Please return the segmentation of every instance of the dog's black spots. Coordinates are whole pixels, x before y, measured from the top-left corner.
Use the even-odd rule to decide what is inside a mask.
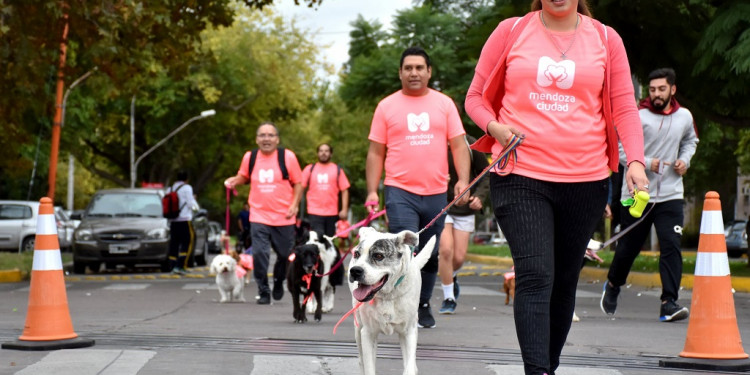
[[[397,256],[400,253],[397,244],[393,240],[387,239],[379,239],[374,242],[370,248],[369,254],[370,258],[376,261],[383,261],[384,259],[393,258]]]

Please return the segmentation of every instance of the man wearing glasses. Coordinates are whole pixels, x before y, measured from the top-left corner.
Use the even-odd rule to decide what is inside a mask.
[[[259,296],[257,303],[262,305],[271,303],[271,294],[275,300],[280,300],[284,295],[283,282],[285,278],[287,259],[294,244],[295,232],[295,222],[302,194],[302,174],[296,155],[292,151],[279,147],[279,130],[273,123],[265,122],[258,127],[256,138],[258,149],[246,152],[236,176],[225,179],[225,187],[232,188],[239,184],[250,184],[248,202],[250,209],[251,236],[253,247],[254,277],[258,285]],[[267,274],[270,256],[270,247],[275,250],[277,257],[273,273],[274,285],[271,293]]]

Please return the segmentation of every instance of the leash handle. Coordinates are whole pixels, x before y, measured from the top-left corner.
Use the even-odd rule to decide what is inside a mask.
[[[472,188],[483,177],[493,168],[499,164],[499,170],[505,169],[511,157],[514,159],[514,164],[517,159],[516,147],[517,147],[523,142],[524,136],[517,136],[513,134],[509,143],[492,163],[486,167],[483,171],[472,180],[467,187],[444,208],[423,228],[416,233],[419,235],[432,225]],[[506,175],[511,172],[507,172]]]

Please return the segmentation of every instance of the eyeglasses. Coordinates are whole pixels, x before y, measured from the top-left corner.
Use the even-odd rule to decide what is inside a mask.
[[[269,138],[274,138],[278,136],[277,134],[258,134],[257,137],[258,138],[262,139]]]

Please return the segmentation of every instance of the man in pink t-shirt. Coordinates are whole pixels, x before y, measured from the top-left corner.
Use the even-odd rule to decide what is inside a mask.
[[[350,183],[344,171],[336,163],[330,162],[333,151],[331,144],[323,143],[317,147],[318,162],[306,166],[302,173],[303,188],[307,188],[306,200],[308,216],[312,230],[320,232],[328,236],[334,236],[336,232],[336,221],[347,219],[349,202],[349,191]],[[341,198],[341,204],[339,208],[339,194]]]
[[[370,143],[366,164],[367,195],[366,206],[370,212],[379,210],[378,188],[382,174],[385,169],[385,201],[390,233],[397,233],[405,229],[415,232],[425,228],[419,239],[421,247],[434,235],[438,241],[445,221],[443,215],[430,227],[424,228],[447,204],[446,194],[449,176],[446,144],[450,146],[458,177],[455,187],[458,196],[469,183],[470,154],[464,139],[465,132],[456,106],[452,99],[428,86],[432,71],[429,56],[421,47],[410,47],[402,53],[399,71],[402,89],[381,100],[374,113],[369,136]],[[439,243],[436,243],[429,261],[422,269],[422,284],[418,314],[418,326],[424,328],[435,328],[435,321],[432,315],[429,302],[437,279]],[[468,198],[467,194],[458,204],[465,204]]]
[[[249,197],[252,247],[254,268],[253,275],[258,284],[259,294],[258,304],[270,304],[271,293],[267,275],[271,247],[276,253],[277,257],[274,269],[273,299],[280,300],[283,296],[283,282],[286,276],[287,259],[294,245],[295,233],[295,223],[303,190],[301,171],[296,155],[290,150],[279,148],[279,129],[272,123],[267,122],[260,125],[257,131],[256,140],[258,150],[246,152],[236,176],[226,178],[225,187],[232,188],[239,184],[251,183]],[[281,157],[283,157],[284,169],[280,163]],[[279,155],[283,151],[283,156]]]

